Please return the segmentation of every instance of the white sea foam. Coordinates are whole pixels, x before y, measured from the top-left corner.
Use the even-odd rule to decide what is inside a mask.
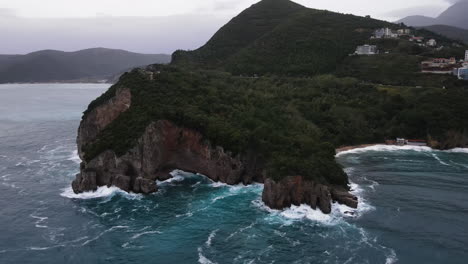
[[[468,148],[453,148],[455,149],[447,150],[444,152],[455,153],[468,153]]]
[[[249,225],[250,226],[243,227],[239,229],[233,233],[228,236],[225,240],[226,241],[230,239],[236,235],[240,233],[242,233],[246,230],[252,228],[255,224],[257,222],[254,222]]]
[[[114,226],[102,232],[95,237],[82,243],[82,246],[84,246],[92,242],[97,240],[104,235],[109,232],[111,232],[118,229],[123,229],[130,228],[127,226]]]
[[[291,221],[306,220],[310,220],[326,225],[331,226],[339,224],[346,218],[358,218],[364,214],[375,209],[375,208],[367,202],[363,196],[364,191],[358,184],[351,183],[351,193],[359,198],[358,209],[351,208],[345,205],[334,203],[332,205],[332,210],[330,214],[325,214],[319,209],[312,209],[309,205],[303,204],[299,206],[292,205],[291,207],[281,210],[275,210],[270,208],[263,203],[260,198],[251,203],[262,210],[267,211],[274,216],[279,216],[285,220],[284,224],[288,225],[292,223]]]
[[[78,151],[76,150],[74,151],[73,152],[67,160],[73,161],[74,162],[78,164],[82,163],[81,162],[81,160],[78,154]]]
[[[185,178],[184,176],[177,174],[175,175],[173,175],[173,177],[167,180],[163,181],[156,181],[157,185],[161,185],[168,184],[175,182],[180,182],[184,180]]]
[[[336,154],[336,158],[337,157],[347,154],[354,154],[366,152],[370,151],[383,152],[389,152],[405,150],[410,150],[420,152],[428,152],[433,151],[433,149],[429,147],[421,146],[412,146],[404,145],[406,146],[386,145],[376,145],[367,147],[361,148],[359,148],[343,151]]]
[[[441,164],[446,166],[450,166],[450,165],[444,162],[434,153],[432,153],[432,156]]]
[[[389,145],[376,145],[372,146],[353,149],[340,152],[336,154],[336,158],[337,157],[348,154],[355,154],[367,152],[371,151],[382,152],[391,152],[409,150],[419,152],[438,152],[461,153],[468,153],[468,148],[456,148],[449,150],[439,151],[441,150],[436,150],[426,146],[411,146],[407,145],[403,146]]]
[[[198,262],[201,264],[216,264],[216,262],[213,262],[207,258],[203,255],[203,252],[201,247],[199,247],[198,250],[199,258]]]
[[[35,220],[36,218],[35,227],[40,228],[46,228],[49,227],[43,224],[48,218],[48,217],[37,216],[33,214],[30,214],[30,217],[34,218]]]
[[[205,243],[206,246],[209,247],[210,247],[213,239],[216,235],[217,231],[218,233],[218,228],[217,230],[212,231],[209,236],[206,242]]]
[[[61,194],[59,194],[63,197],[73,199],[95,199],[100,198],[111,197],[117,194],[118,194],[130,200],[140,199],[144,196],[142,194],[128,193],[124,191],[117,187],[111,186],[113,187],[102,186],[104,187],[99,187],[96,191],[92,192],[86,192],[78,194],[74,193],[72,188],[70,187],[63,189]]]
[[[398,259],[396,253],[393,249],[390,249],[390,253],[386,255],[386,260],[385,264],[392,264],[397,263]]]
[[[144,235],[151,234],[160,234],[163,232],[157,231],[148,231],[140,233],[134,235],[134,236],[131,237],[131,239],[136,239]]]

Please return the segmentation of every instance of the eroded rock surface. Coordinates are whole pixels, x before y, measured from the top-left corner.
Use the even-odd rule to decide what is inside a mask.
[[[140,138],[137,144],[124,155],[119,157],[111,150],[107,150],[90,161],[81,163],[81,171],[71,185],[75,193],[94,191],[101,186],[116,186],[128,192],[149,194],[157,191],[156,180],[166,180],[172,177],[169,173],[175,169],[202,174],[215,181],[232,185],[241,183],[246,184],[257,182],[264,183],[263,200],[265,204],[274,209],[281,209],[294,205],[307,204],[314,208],[318,208],[325,213],[330,213],[332,200],[356,208],[358,199],[352,195],[343,187],[329,186],[305,180],[302,176],[293,176],[287,177],[278,182],[266,177],[264,161],[253,153],[248,153],[234,156],[219,146],[213,146],[198,132],[191,129],[180,127],[167,120],[160,120],[150,124]],[[80,156],[83,160],[84,154],[81,150],[83,146],[92,142],[103,129],[129,108],[131,101],[130,89],[119,89],[113,99],[91,111],[80,124],[77,142],[80,150]]]

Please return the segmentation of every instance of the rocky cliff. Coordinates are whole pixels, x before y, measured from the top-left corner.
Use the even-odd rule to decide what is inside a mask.
[[[171,177],[170,172],[176,169],[202,174],[214,181],[218,181],[232,185],[241,183],[246,185],[256,182],[265,182],[263,197],[265,204],[275,209],[282,209],[291,205],[308,204],[315,208],[319,208],[325,213],[330,213],[332,201],[337,201],[352,207],[357,207],[357,199],[342,188],[315,183],[311,181],[306,181],[302,176],[288,177],[278,182],[267,178],[264,161],[253,153],[249,153],[234,156],[219,146],[213,146],[198,132],[194,130],[180,127],[167,120],[160,120],[150,124],[139,139],[137,144],[124,155],[119,156],[111,150],[107,150],[90,161],[81,163],[81,171],[71,185],[76,193],[96,190],[99,186],[117,186],[123,190],[147,194],[157,191],[156,180],[165,180]],[[83,118],[79,130],[77,142],[80,150],[80,157],[84,160],[83,146],[92,143],[103,129],[131,106],[131,94],[129,89],[118,89],[114,97],[90,112]]]

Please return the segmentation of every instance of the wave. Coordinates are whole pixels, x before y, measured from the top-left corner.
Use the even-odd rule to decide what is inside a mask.
[[[213,262],[203,255],[203,251],[202,247],[198,247],[199,260],[197,261],[201,264],[216,264],[216,262]],[[211,247],[211,244],[213,239],[218,231],[218,228],[217,230],[213,230],[208,237],[206,243],[205,241],[205,245],[207,248]]]
[[[455,149],[447,150],[444,152],[455,153],[468,153],[468,148],[453,148]]]
[[[351,183],[351,193],[359,198],[358,209],[353,208],[337,203],[332,203],[332,210],[330,214],[325,214],[319,209],[313,209],[311,206],[304,204],[298,206],[292,205],[291,207],[281,210],[272,209],[265,205],[261,198],[253,201],[252,204],[264,211],[268,212],[273,216],[278,216],[286,220],[285,224],[291,224],[291,221],[304,220],[310,220],[328,226],[333,226],[342,223],[347,218],[358,218],[370,211],[376,210],[374,209],[376,208],[369,204],[363,196],[364,189],[355,183]]]
[[[441,164],[445,166],[450,166],[450,165],[444,162],[434,153],[432,153],[432,156]]]
[[[34,218],[35,220],[36,218],[35,227],[40,228],[47,228],[49,227],[43,224],[47,219],[48,221],[48,217],[37,216],[33,214],[30,214],[30,217]]]
[[[74,193],[72,188],[68,187],[62,190],[61,196],[66,198],[75,199],[82,199],[84,200],[102,198],[111,197],[117,194],[121,196],[130,200],[140,199],[144,196],[142,194],[128,193],[124,191],[117,187],[113,186],[112,187],[102,186],[104,187],[99,187],[96,191],[92,192],[86,192],[78,194]]]
[[[74,150],[70,156],[67,160],[72,161],[78,164],[80,164],[81,163],[81,159],[78,154],[78,150]]]
[[[131,239],[136,239],[144,235],[151,234],[160,234],[163,232],[157,231],[148,231],[140,233],[134,235],[134,236],[131,237]]]
[[[105,234],[109,232],[111,232],[117,229],[126,229],[130,227],[128,226],[114,226],[102,232],[95,237],[91,239],[84,242],[81,246],[84,246],[92,242],[97,240]]]
[[[198,250],[199,258],[198,262],[201,264],[216,264],[216,262],[213,262],[204,256],[203,253],[202,249],[199,246]]]
[[[206,242],[205,243],[206,246],[209,247],[211,246],[212,240],[216,235],[217,231],[218,233],[218,228],[217,230],[212,231],[209,236]]]
[[[412,151],[421,152],[437,152],[460,153],[468,153],[468,148],[456,148],[449,150],[443,150],[443,151],[430,148],[426,146],[412,146],[404,145],[406,146],[386,145],[375,145],[373,146],[365,147],[361,148],[357,148],[340,152],[335,155],[335,157],[339,157],[343,155],[350,154],[357,154],[371,151],[382,152],[408,151],[408,150]]]

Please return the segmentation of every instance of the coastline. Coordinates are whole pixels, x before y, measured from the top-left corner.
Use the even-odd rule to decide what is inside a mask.
[[[375,143],[373,144],[364,144],[349,146],[343,146],[335,149],[336,154],[340,154],[339,153],[351,150],[365,148],[380,145],[387,145],[384,143]]]

